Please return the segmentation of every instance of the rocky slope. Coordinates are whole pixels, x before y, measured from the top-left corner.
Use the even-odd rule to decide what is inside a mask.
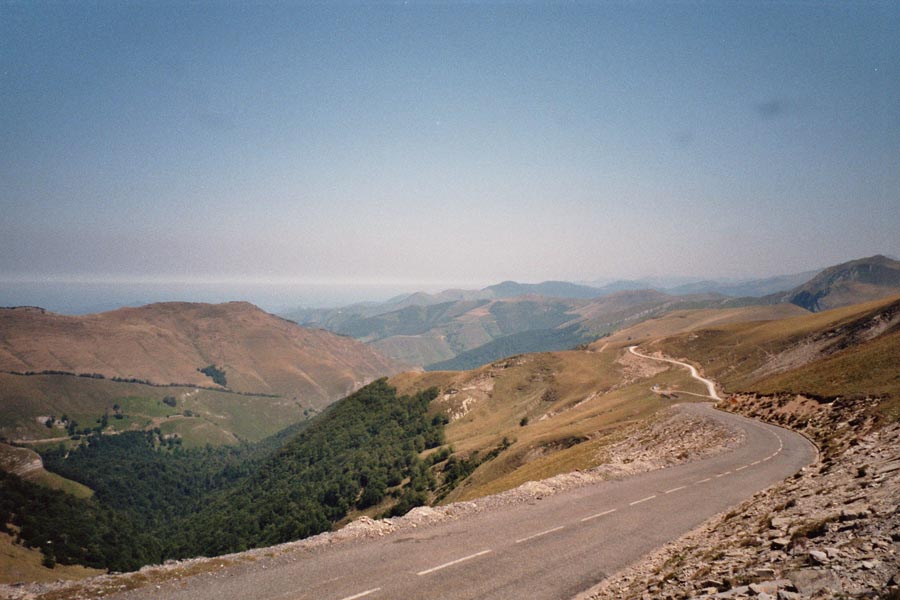
[[[900,423],[875,400],[838,400],[824,404],[801,396],[771,396],[737,395],[728,402],[727,409],[794,428],[815,440],[822,451],[818,462],[787,481],[765,491],[606,581],[581,598],[755,598],[788,600],[795,598],[900,598]]]

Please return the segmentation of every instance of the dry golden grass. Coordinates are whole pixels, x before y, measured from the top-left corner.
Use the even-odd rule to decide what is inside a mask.
[[[74,566],[58,565],[52,570],[41,565],[43,557],[40,551],[26,548],[15,543],[9,534],[0,533],[0,583],[7,584],[22,582],[48,582],[60,579],[81,579],[102,573],[103,571],[80,566]]]
[[[705,372],[729,390],[765,393],[799,393],[822,397],[853,397],[876,396],[889,399],[888,407],[900,400],[900,331],[888,324],[899,309],[900,297],[892,298],[769,322],[724,325],[680,335],[643,346],[649,349],[658,349],[672,356],[685,357],[703,366]],[[878,329],[878,321],[886,324],[884,332]]]
[[[663,316],[643,322],[617,332],[592,344],[592,348],[601,348],[605,344],[616,346],[640,343],[644,341],[657,339],[691,331],[733,323],[768,321],[811,314],[804,309],[787,303],[768,306],[753,306],[725,309],[703,309],[674,311]]]
[[[896,409],[900,403],[900,331],[873,340],[856,347],[845,350],[811,364],[783,373],[762,379],[751,386],[757,392],[767,394],[779,392],[803,393],[823,397],[847,396],[852,397],[885,397],[891,402],[883,407],[896,415]]]
[[[647,418],[660,409],[676,402],[704,400],[697,396],[684,394],[674,401],[651,391],[652,386],[701,394],[706,390],[683,369],[671,367],[646,378],[625,368],[617,361],[624,350],[603,352],[577,351],[531,354],[500,361],[473,371],[455,372],[407,373],[390,380],[404,394],[436,385],[443,392],[434,404],[435,410],[458,410],[466,397],[475,400],[464,415],[449,424],[446,431],[448,441],[460,455],[467,455],[477,450],[483,454],[500,445],[504,437],[513,443],[495,459],[484,463],[458,488],[445,498],[444,502],[472,499],[510,489],[523,483],[601,464],[601,445],[609,442],[611,434],[624,425]],[[522,417],[527,417],[528,424],[521,427]]]

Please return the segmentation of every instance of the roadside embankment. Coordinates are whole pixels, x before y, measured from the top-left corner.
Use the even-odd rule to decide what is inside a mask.
[[[735,395],[724,404],[725,409],[792,428],[815,440],[821,451],[820,460],[788,480],[759,493],[747,501],[611,577],[581,597],[596,600],[618,598],[746,598],[900,598],[900,424],[880,418],[875,400],[838,400],[826,403],[796,395],[782,396]]]

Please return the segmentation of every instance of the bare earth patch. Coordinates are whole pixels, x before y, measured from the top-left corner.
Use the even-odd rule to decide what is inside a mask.
[[[624,352],[614,361],[622,367],[623,381],[618,385],[621,387],[642,379],[650,378],[669,369],[670,365],[666,363],[644,359],[629,352]]]

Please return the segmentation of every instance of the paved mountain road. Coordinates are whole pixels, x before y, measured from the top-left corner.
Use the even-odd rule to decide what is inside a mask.
[[[163,598],[201,600],[257,599],[276,600],[354,600],[362,598],[445,599],[551,599],[570,598],[661,545],[676,538],[760,490],[784,479],[815,460],[816,448],[799,434],[698,404],[682,406],[682,410],[711,417],[745,432],[745,442],[737,448],[699,461],[565,492],[527,503],[370,540],[346,542],[229,567],[225,570],[119,594],[117,598]]]

